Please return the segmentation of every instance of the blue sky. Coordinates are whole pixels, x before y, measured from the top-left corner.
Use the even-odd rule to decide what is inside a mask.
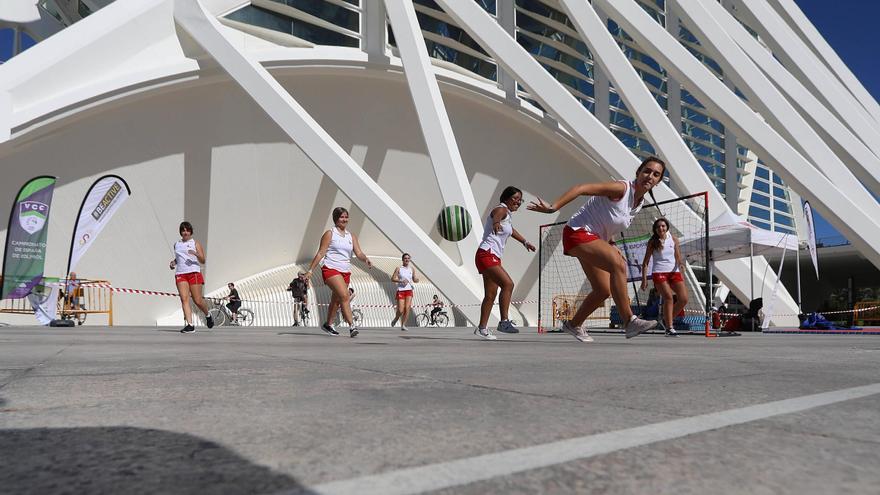
[[[853,73],[876,100],[880,101],[880,68],[878,68],[878,43],[876,37],[876,20],[880,18],[880,2],[873,0],[795,0],[796,3]],[[826,221],[816,214],[816,238],[820,238],[841,235]]]
[[[876,20],[880,18],[880,0],[794,0],[797,4],[868,91],[873,95],[876,100],[880,100],[880,69],[877,65],[880,61],[875,29]],[[821,238],[840,235],[828,223],[817,215],[816,224],[817,237]],[[0,33],[0,60],[10,49],[11,40]]]

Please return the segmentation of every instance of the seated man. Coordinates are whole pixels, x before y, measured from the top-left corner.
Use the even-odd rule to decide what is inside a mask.
[[[80,282],[77,278],[76,272],[71,272],[65,284],[64,293],[64,310],[72,310],[81,309],[80,300],[83,290],[80,286]]]

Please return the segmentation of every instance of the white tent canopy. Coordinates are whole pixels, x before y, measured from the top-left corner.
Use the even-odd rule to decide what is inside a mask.
[[[731,213],[726,212],[709,223],[709,261],[716,261],[768,254],[776,249],[797,250],[799,245],[797,237],[793,235],[770,231],[758,228],[742,218],[736,216]],[[682,253],[698,252],[699,245],[705,241],[701,238],[683,240]]]

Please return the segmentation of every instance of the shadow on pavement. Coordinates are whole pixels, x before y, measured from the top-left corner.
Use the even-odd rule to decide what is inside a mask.
[[[6,458],[0,465],[0,491],[5,493],[28,494],[81,493],[99,494],[103,493],[222,494],[290,492],[306,494],[313,493],[292,478],[251,462],[219,444],[190,435],[160,430],[125,427],[84,427],[68,428],[0,429],[0,450]]]

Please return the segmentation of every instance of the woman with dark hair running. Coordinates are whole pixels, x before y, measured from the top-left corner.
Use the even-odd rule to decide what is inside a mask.
[[[391,323],[391,327],[394,327],[399,320],[401,331],[407,331],[406,322],[410,312],[413,295],[413,283],[418,283],[419,281],[415,268],[411,266],[411,256],[407,253],[402,254],[402,265],[396,268],[391,278],[397,285],[396,299],[397,303],[396,314]]]
[[[673,327],[673,317],[681,312],[688,302],[688,292],[682,276],[685,266],[680,255],[679,241],[670,231],[670,224],[666,218],[658,218],[652,225],[652,235],[648,242],[646,251],[642,266],[642,278],[641,289],[645,290],[647,286],[647,268],[649,260],[653,259],[652,272],[652,278],[655,288],[662,298],[662,315],[667,336],[675,337],[677,334]]]
[[[649,157],[638,166],[635,180],[600,183],[586,183],[574,186],[549,205],[539,198],[526,207],[530,210],[545,213],[554,213],[579,196],[590,196],[568,222],[563,231],[563,253],[578,259],[592,288],[572,318],[563,322],[562,329],[582,342],[592,342],[593,338],[581,327],[586,318],[602,305],[610,295],[613,299],[624,322],[627,340],[655,327],[656,323],[637,318],[632,312],[626,288],[627,274],[626,262],[620,252],[611,244],[612,236],[626,229],[641,208],[645,194],[660,182],[665,172],[665,163],[657,157]]]
[[[208,314],[208,308],[203,298],[203,287],[205,282],[201,270],[201,265],[205,263],[206,259],[204,250],[201,244],[193,238],[193,227],[189,221],[182,221],[179,226],[179,232],[181,239],[174,244],[175,257],[169,264],[169,268],[175,271],[175,282],[179,295],[185,320],[185,325],[179,332],[184,333],[190,333],[194,332],[192,309],[189,302],[190,298],[205,315],[207,328],[212,328],[214,324],[213,320]]]
[[[513,228],[511,221],[511,213],[518,210],[522,202],[522,190],[509,185],[503,191],[500,197],[500,204],[493,208],[486,220],[482,241],[476,253],[475,262],[478,272],[483,275],[484,287],[484,296],[481,306],[480,322],[474,334],[488,340],[498,339],[487,327],[490,313],[500,287],[499,305],[501,320],[497,327],[498,332],[511,333],[518,333],[518,330],[509,319],[508,314],[514,283],[501,264],[504,248],[509,237],[512,237],[523,244],[528,251],[536,251],[535,247]]]
[[[352,253],[371,269],[373,264],[360,248],[357,237],[346,229],[349,218],[349,212],[344,207],[336,207],[332,212],[334,227],[324,233],[321,239],[318,251],[313,259],[307,272],[307,278],[311,279],[312,271],[323,259],[322,270],[322,278],[332,293],[326,321],[321,328],[329,335],[338,336],[339,334],[332,325],[333,319],[340,307],[343,318],[349,325],[350,337],[358,336],[359,330],[353,323],[348,286],[350,282],[351,270],[350,266]]]

